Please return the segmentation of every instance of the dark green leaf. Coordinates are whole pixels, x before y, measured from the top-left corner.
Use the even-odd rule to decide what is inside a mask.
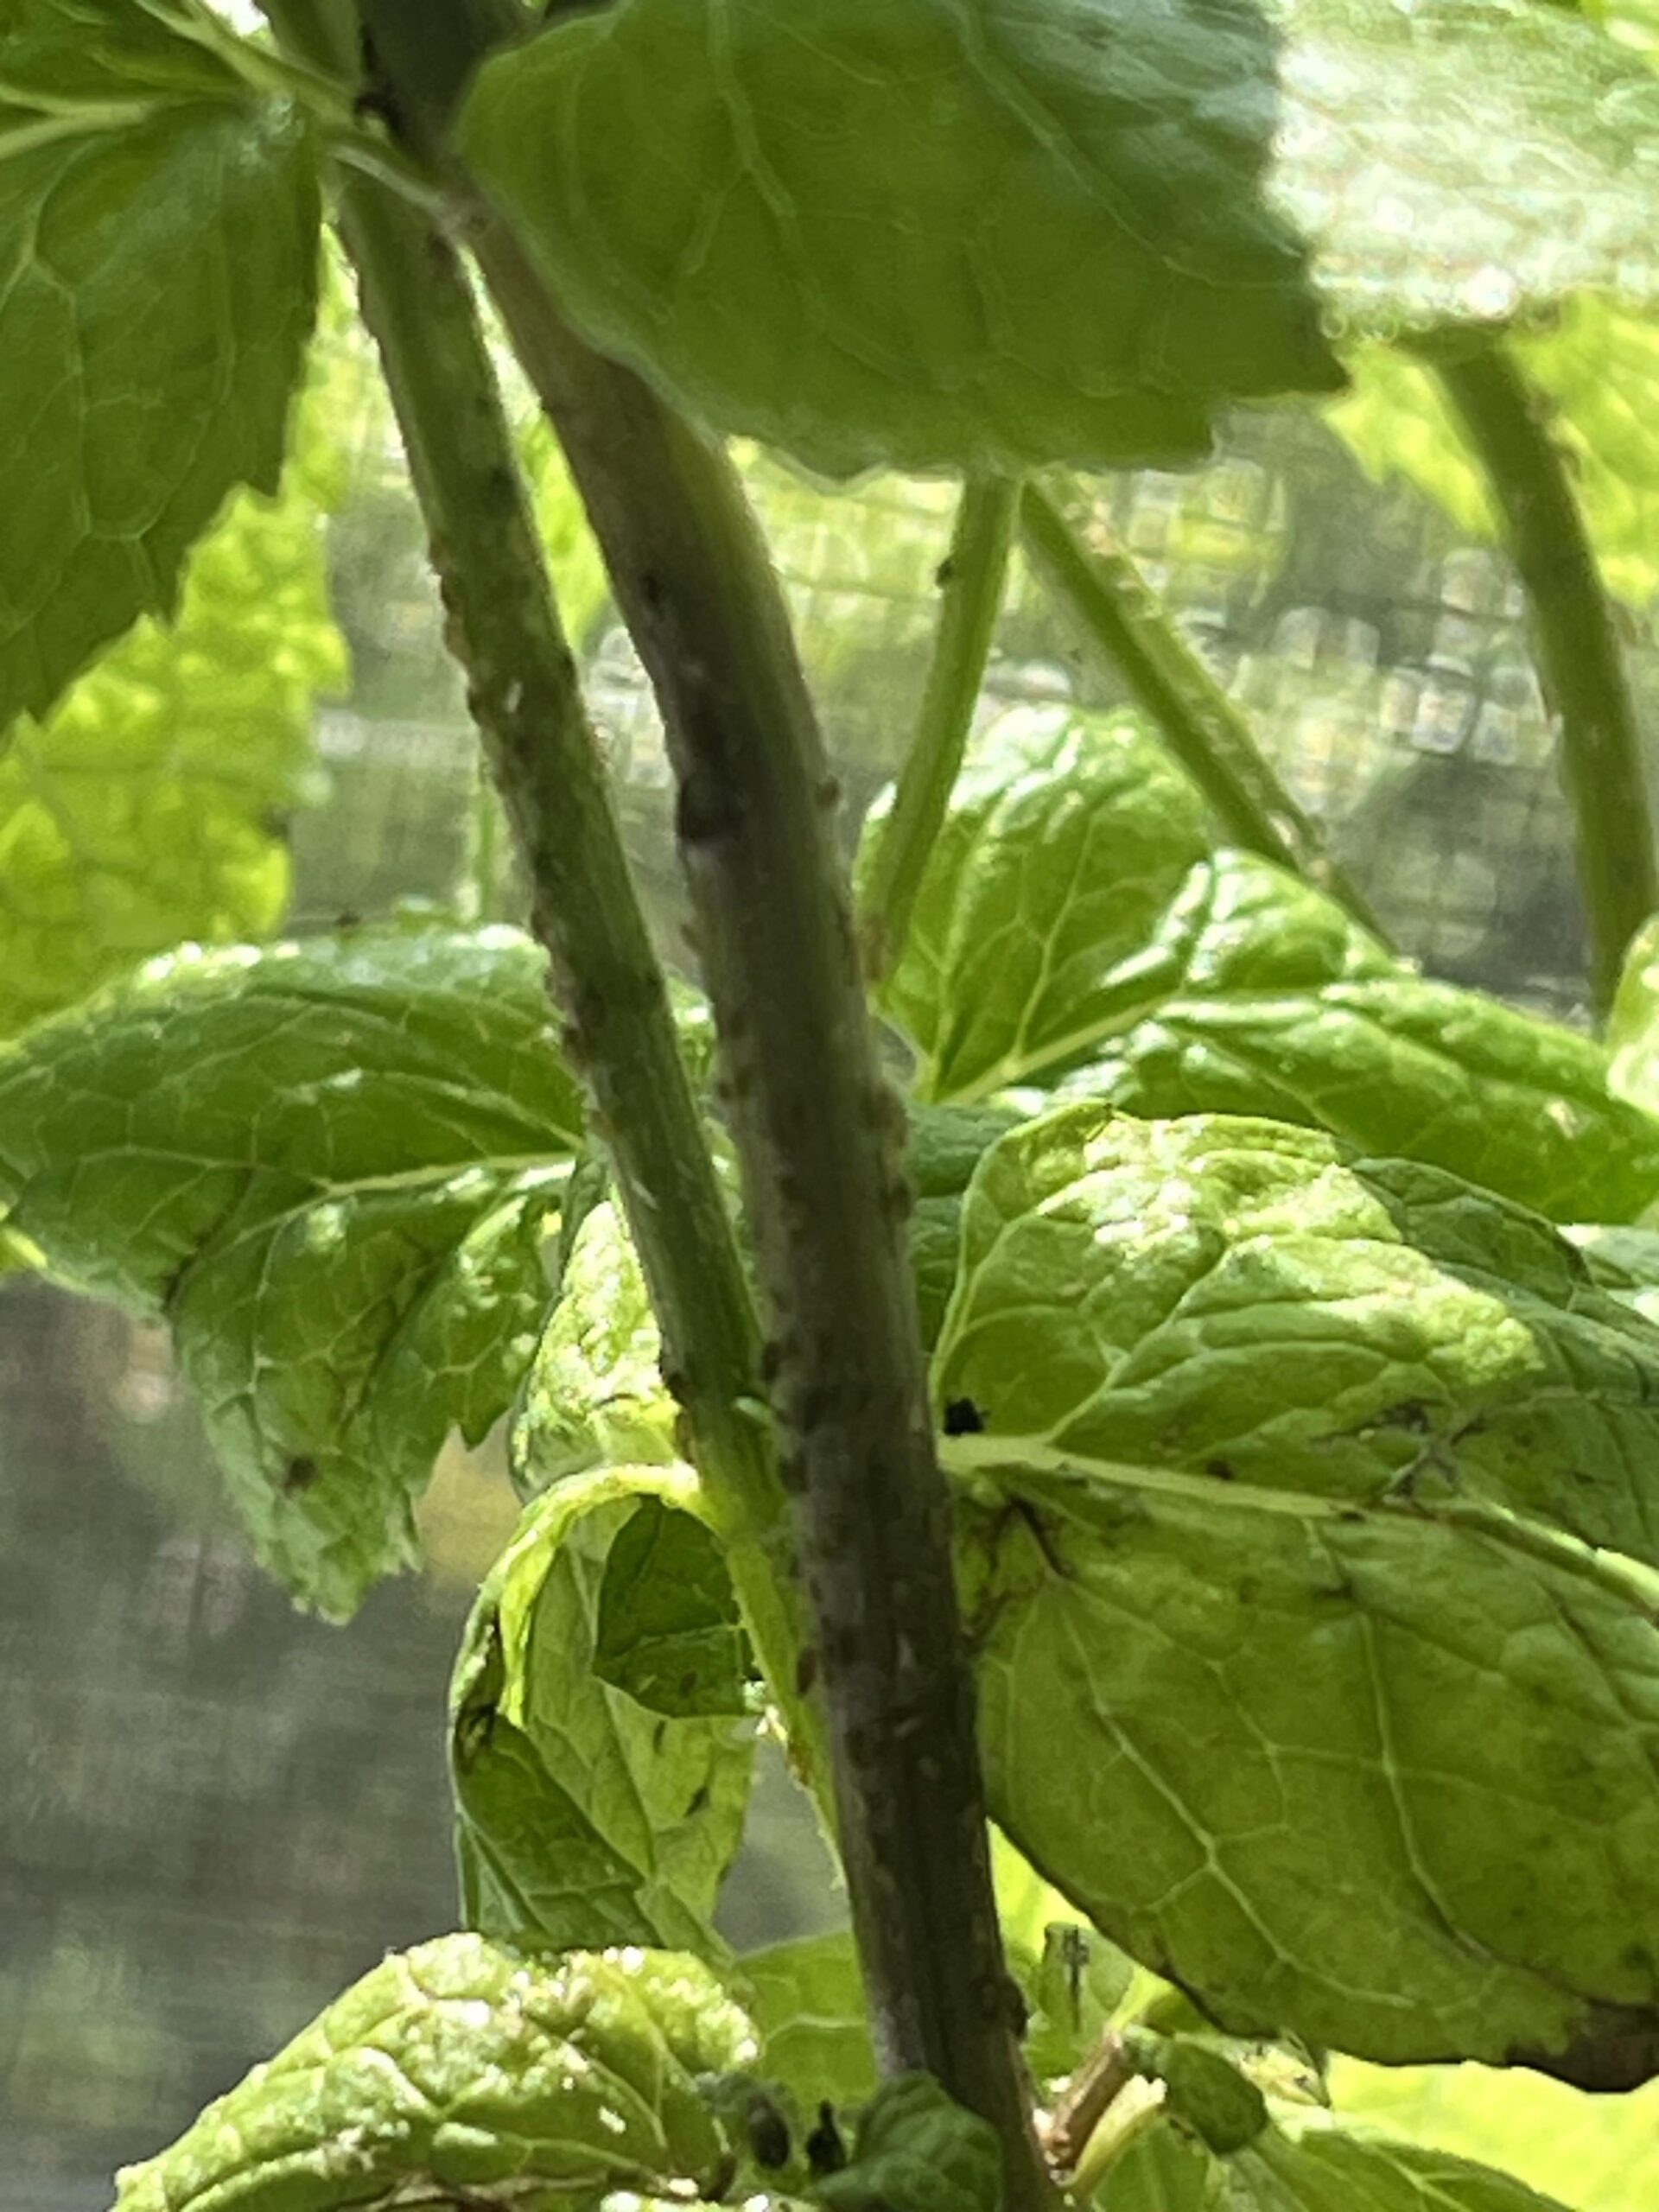
[[[820,2180],[816,2195],[830,2212],[998,2212],[1001,2201],[1001,2157],[995,2133],[988,2123],[956,2105],[931,2076],[912,2074],[885,2081],[860,2119],[853,2158],[845,2168]]]
[[[910,1250],[918,1292],[924,1343],[931,1345],[937,1337],[957,1275],[961,1199],[981,1155],[1019,1118],[1012,1110],[995,1106],[963,1108],[920,1106],[910,1113],[907,1163],[915,1198],[910,1221]]]
[[[285,104],[246,97],[232,74],[144,10],[63,0],[0,0],[0,383],[8,398],[0,437],[0,731],[22,711],[41,717],[96,651],[143,613],[171,613],[182,557],[238,483],[275,492],[283,456],[287,410],[315,311],[320,207],[314,154],[301,118]]]
[[[912,935],[883,1003],[921,1046],[924,1097],[969,1103],[1014,1086],[1065,1087],[1149,1116],[1215,1111],[1260,1114],[1331,1129],[1370,1150],[1422,1158],[1562,1219],[1628,1220],[1659,1194],[1659,1119],[1610,1090],[1607,1057],[1592,1039],[1477,994],[1425,981],[1320,893],[1253,855],[1224,851],[1206,859],[1200,806],[1135,719],[1060,709],[1013,710],[977,740],[922,887]]]
[[[451,1752],[464,1912],[486,1934],[540,1946],[652,1940],[712,1953],[719,1948],[707,1925],[720,1882],[741,1839],[751,1777],[752,1732],[716,1704],[673,1719],[650,1710],[599,1676],[594,1643],[611,1552],[645,1492],[686,1505],[693,1490],[685,1470],[615,1469],[566,1480],[534,1502],[480,1594],[464,1638],[451,1692]]]
[[[1224,2055],[1196,2036],[1159,2037],[1132,2031],[1128,2040],[1143,2074],[1164,2085],[1166,2107],[1172,2116],[1217,2156],[1230,2156],[1253,2144],[1268,2126],[1268,2105],[1260,2088]]]
[[[389,925],[264,950],[179,954],[69,1014],[38,1026],[0,1056],[0,1204],[59,1274],[168,1322],[238,1503],[260,1553],[302,1601],[335,1617],[347,1614],[376,1577],[414,1556],[411,1506],[450,1427],[478,1440],[511,1402],[550,1295],[540,1255],[581,1132],[580,1100],[557,1056],[539,951],[514,931]]]
[[[762,2042],[760,2073],[784,2084],[805,2113],[813,2113],[823,2100],[843,2108],[861,2105],[874,2093],[878,2077],[868,2029],[863,1987],[856,1952],[850,1936],[839,1933],[785,1942],[746,1955],[738,1962],[733,1981]]]
[[[570,313],[600,344],[651,371],[720,429],[757,434],[836,476],[876,466],[1020,467],[1057,458],[1142,462],[1206,449],[1213,408],[1232,397],[1334,384],[1296,241],[1258,191],[1277,121],[1274,35],[1249,0],[1174,0],[1154,11],[1118,0],[1053,0],[1038,15],[1017,0],[824,0],[783,10],[764,0],[626,0],[571,17],[482,71],[462,124],[468,159],[523,226]]]
[[[735,1597],[717,1541],[704,1522],[653,1497],[635,1507],[610,1546],[599,1597],[594,1662],[597,1675],[651,1711],[675,1717],[745,1713],[748,1660]]]
[[[1627,2086],[1659,2065],[1658,1599],[1638,1571],[1555,1532],[1566,1529],[1656,1552],[1656,1333],[1593,1288],[1580,1259],[1535,1218],[1417,1166],[1351,1161],[1328,1138],[1266,1123],[1140,1124],[1082,1108],[1025,1126],[988,1155],[965,1205],[963,1278],[935,1360],[935,1392],[976,1398],[986,1427],[943,1447],[982,1503],[965,1534],[992,1812],[1032,1861],[1132,1955],[1182,1984],[1233,2034],[1290,2033],[1388,2062],[1464,2056],[1530,2063],[1592,2086]]]
[[[171,2148],[117,2177],[117,2212],[326,2212],[368,2203],[588,2203],[615,2190],[664,2196],[717,2196],[731,2161],[728,2139],[697,2094],[696,2076],[743,2064],[754,2051],[747,2024],[703,1967],[689,1956],[636,1951],[534,1959],[471,1936],[452,1936],[385,1959],[281,2051],[210,2107]]]

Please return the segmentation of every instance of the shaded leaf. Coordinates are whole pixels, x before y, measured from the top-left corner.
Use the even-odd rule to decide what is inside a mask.
[[[0,547],[0,730],[22,711],[41,717],[95,652],[143,613],[171,613],[182,556],[238,483],[274,493],[283,454],[287,410],[315,309],[320,207],[314,154],[302,120],[286,103],[251,98],[233,75],[148,11],[51,0],[3,0],[0,22],[7,76],[0,94],[0,380],[8,401],[0,431],[0,499],[8,523]]]
[[[1268,1124],[1193,1122],[1147,1126],[1074,1109],[1018,1130],[988,1155],[966,1202],[963,1274],[935,1361],[935,1392],[977,1397],[986,1431],[942,1447],[980,1502],[963,1528],[991,1810],[1035,1866],[1129,1954],[1180,1983],[1231,2034],[1290,2033],[1379,2059],[1516,2058],[1594,2087],[1627,2086],[1659,2067],[1659,1601],[1635,1570],[1558,1535],[1548,1524],[1652,1540],[1655,1482],[1642,1383],[1604,1406],[1614,1366],[1645,1372],[1659,1338],[1591,1286],[1580,1260],[1536,1220],[1419,1166],[1349,1160],[1328,1139]]]
[[[961,1198],[983,1152],[1019,1118],[1014,1111],[995,1105],[963,1108],[923,1106],[912,1109],[909,1116],[907,1166],[914,1198],[910,1220],[910,1252],[917,1287],[924,1344],[931,1345],[937,1337],[957,1274]]]
[[[986,2121],[957,2106],[931,2076],[910,2073],[884,2081],[860,2119],[852,2159],[844,2169],[820,2178],[815,2194],[830,2212],[999,2212],[1002,2196],[1001,2154],[995,2132]]]
[[[480,1593],[464,1637],[451,1688],[451,1752],[463,1911],[469,1923],[504,1940],[551,1946],[620,1941],[664,1942],[710,1954],[719,1948],[707,1924],[719,1885],[741,1837],[752,1766],[752,1731],[715,1705],[672,1719],[652,1711],[599,1676],[594,1644],[610,1553],[643,1494],[687,1505],[696,1489],[685,1470],[618,1467],[563,1482],[534,1502]]]
[[[1441,2154],[1315,2126],[1290,2136],[1273,2132],[1229,2163],[1223,2203],[1230,2212],[1562,2212],[1562,2207],[1502,2172]]]
[[[745,1713],[747,1653],[734,1592],[716,1541],[704,1522],[652,1497],[636,1506],[610,1546],[599,1595],[594,1662],[598,1675],[653,1712],[674,1716]]]
[[[557,1058],[539,951],[516,932],[390,925],[257,951],[182,952],[28,1033],[0,1055],[0,1200],[53,1270],[86,1289],[167,1319],[238,1505],[259,1553],[302,1601],[336,1618],[348,1614],[374,1579],[414,1557],[411,1506],[450,1427],[477,1441],[512,1402],[550,1295],[540,1257],[582,1131],[579,1095]]]
[[[1247,0],[1178,0],[1153,12],[1113,0],[1055,0],[1038,16],[1014,0],[836,0],[804,14],[757,0],[626,0],[570,18],[480,72],[462,124],[468,160],[524,227],[569,312],[602,346],[648,369],[718,428],[760,435],[836,476],[875,466],[1019,467],[1056,458],[1140,462],[1206,450],[1212,409],[1223,399],[1334,384],[1294,238],[1258,193],[1276,122],[1274,35]]]
[[[731,2159],[726,2136],[697,2094],[696,2075],[742,2064],[754,2051],[747,2022],[694,1958],[637,1951],[534,1959],[473,1936],[454,1936],[391,1956],[352,1987],[277,2055],[214,2102],[172,2147],[118,2176],[116,2212],[173,2212],[210,2204],[215,2212],[326,2212],[372,2202],[510,2202],[532,2209],[597,2199],[607,2191],[717,2196]]]

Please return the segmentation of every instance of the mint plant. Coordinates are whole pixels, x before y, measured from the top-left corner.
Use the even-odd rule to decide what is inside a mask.
[[[1643,549],[1608,544],[1606,411],[1551,423],[1575,330],[1646,331],[1659,185],[1659,85],[1630,46],[1535,0],[630,0],[531,11],[513,0],[266,0],[256,29],[196,0],[0,0],[0,709],[7,973],[0,1003],[0,1257],[167,1323],[254,1548],[299,1602],[338,1620],[415,1554],[413,1506],[444,1439],[506,1424],[524,1516],[467,1623],[448,1710],[461,1926],[382,1965],[116,2190],[119,2212],[801,2199],[841,2212],[1031,2212],[1040,2204],[1522,2212],[1556,2202],[1490,2166],[1353,2124],[1365,2066],[1526,2068],[1618,2105],[1659,2073],[1659,1244],[1654,851],[1617,609]],[[1082,471],[1201,460],[1222,409],[1333,394],[1361,449],[1391,421],[1503,531],[1525,589],[1578,827],[1599,1038],[1425,977],[1386,942],[1224,695],[1092,512]],[[530,929],[418,914],[274,943],[309,694],[334,664],[300,498],[326,498],[329,356],[311,334],[342,263],[379,354],[488,774],[511,833]],[[963,484],[914,742],[848,874],[815,703],[730,437],[825,472],[945,471]],[[588,526],[663,714],[702,991],[670,988],[641,907],[571,646],[599,591]],[[745,1822],[757,1725],[779,1736],[845,1872],[853,1933],[734,1957],[712,1916]],[[1015,544],[1136,708],[976,709]],[[517,436],[500,393],[509,359],[545,417]],[[230,669],[234,717],[203,727],[203,674]]]

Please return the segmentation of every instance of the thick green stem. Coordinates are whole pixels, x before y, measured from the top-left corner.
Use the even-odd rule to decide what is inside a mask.
[[[821,1786],[827,1772],[818,1716],[798,1688],[803,1649],[785,1494],[764,1426],[755,1416],[760,1359],[759,1328],[658,962],[631,879],[597,742],[556,613],[470,286],[452,245],[382,185],[353,177],[340,186],[339,226],[359,278],[365,317],[378,343],[427,527],[448,620],[448,640],[468,676],[469,702],[531,891],[532,929],[548,951],[568,1049],[584,1077],[653,1297],[664,1347],[664,1376],[685,1411],[694,1452],[754,1643],[790,1728],[791,1749],[803,1771]],[[280,32],[317,37],[306,58],[346,63],[311,0],[289,22],[283,0],[268,9]]]
[[[1129,557],[1082,518],[1081,492],[1066,479],[1054,479],[1045,487],[1027,486],[1021,506],[1021,536],[1033,563],[1054,594],[1157,724],[1171,752],[1203,791],[1229,838],[1288,869],[1339,901],[1354,918],[1375,931],[1378,925],[1357,891],[1330,856],[1317,826],[1288,793],[1259,747],[1247,721],[1180,635]]]
[[[728,459],[626,370],[595,355],[563,321],[537,270],[506,226],[480,210],[473,243],[517,350],[558,432],[607,560],[613,591],[658,692],[679,783],[678,829],[720,1038],[724,1083],[772,1328],[766,1364],[784,1436],[813,1639],[802,1676],[820,1681],[829,1725],[841,1847],[878,2049],[887,2069],[924,2069],[996,2127],[1005,2145],[1010,2207],[1030,2212],[1047,2194],[1027,2106],[990,1878],[971,1673],[959,1627],[950,1540],[949,1496],[935,1450],[907,1239],[902,1111],[881,1077],[859,973],[849,896],[832,835],[836,799],[774,573]],[[416,146],[434,158],[461,82],[427,19],[471,25],[479,48],[519,28],[522,13],[509,3],[362,0],[380,67]]]
[[[962,763],[1001,602],[1020,493],[1018,485],[1001,479],[969,482],[962,496],[949,554],[940,575],[943,606],[917,728],[899,774],[892,809],[877,842],[859,918],[866,972],[875,981],[893,972],[903,952],[914,904]]]
[[[1471,352],[1438,348],[1427,354],[1467,438],[1484,468],[1528,600],[1540,676],[1560,727],[1562,778],[1575,818],[1577,866],[1588,927],[1592,995],[1599,1014],[1610,1008],[1628,943],[1659,904],[1659,880],[1637,715],[1624,667],[1613,607],[1603,586],[1565,457],[1549,430],[1546,403],[1529,385],[1508,349],[1493,342]]]

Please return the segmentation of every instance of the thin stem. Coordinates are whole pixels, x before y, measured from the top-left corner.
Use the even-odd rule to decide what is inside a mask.
[[[1426,354],[1496,496],[1510,553],[1527,594],[1541,681],[1560,723],[1562,776],[1575,820],[1577,866],[1588,927],[1592,996],[1599,1014],[1611,1007],[1625,950],[1636,931],[1659,906],[1659,883],[1638,718],[1621,653],[1615,613],[1601,579],[1563,452],[1549,430],[1547,402],[1529,386],[1510,351],[1495,342],[1469,352],[1434,349]]]
[[[481,209],[472,235],[482,270],[585,499],[617,600],[658,692],[679,786],[678,830],[720,1040],[722,1077],[772,1326],[766,1360],[783,1434],[813,1640],[806,1669],[822,1682],[830,1732],[839,1837],[878,2050],[887,2069],[923,2069],[997,2128],[1004,2145],[1011,2212],[1034,2212],[1048,2191],[1030,2121],[992,1888],[976,1740],[975,1687],[957,1618],[947,1491],[936,1454],[907,1240],[902,1112],[880,1071],[859,971],[849,895],[832,834],[836,800],[775,574],[728,459],[626,370],[596,355],[566,326],[537,270],[507,226]],[[459,86],[456,46],[513,35],[522,11],[493,0],[362,0],[378,63],[417,149],[435,161]]]
[[[1019,485],[1002,480],[969,481],[960,502],[949,554],[941,571],[942,609],[916,732],[899,773],[891,813],[880,832],[859,916],[866,973],[875,982],[891,973],[902,956],[918,893],[960,769],[1001,603],[1020,493]]]
[[[1333,898],[1373,932],[1378,925],[1357,891],[1327,853],[1317,826],[1288,793],[1257,745],[1250,726],[1180,635],[1128,556],[1106,538],[1097,523],[1083,523],[1081,490],[1068,479],[1026,488],[1020,515],[1023,541],[1039,575],[1157,724],[1169,749],[1203,791],[1229,838],[1295,874]]]
[[[672,1021],[665,985],[630,876],[598,747],[560,625],[467,275],[450,244],[383,185],[349,176],[340,184],[340,230],[359,277],[365,316],[379,347],[445,601],[450,645],[467,673],[469,702],[531,891],[532,930],[547,950],[568,1052],[583,1075],[652,1294],[664,1346],[664,1376],[686,1412],[693,1450],[754,1644],[787,1726],[797,1764],[816,1783],[826,1774],[819,1719],[799,1689],[802,1646],[784,1491],[764,1426],[754,1419],[760,1337],[738,1250]],[[280,32],[288,29],[283,0],[268,9]],[[308,58],[340,59],[332,44]],[[320,20],[307,5],[296,26]]]

